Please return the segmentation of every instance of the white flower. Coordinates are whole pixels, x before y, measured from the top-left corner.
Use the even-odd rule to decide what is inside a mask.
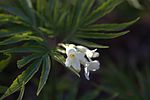
[[[88,58],[94,58],[99,57],[99,53],[97,51],[96,53],[97,49],[91,50],[90,50],[87,48],[83,46],[76,46],[77,49],[82,52],[85,53]]]
[[[100,68],[100,64],[99,61],[95,60],[93,61],[87,62],[84,69],[85,71],[85,76],[88,81],[89,79],[90,70],[91,71],[95,71],[99,69]]]
[[[95,58],[99,56],[99,53],[95,51],[97,51],[97,49],[91,50],[86,47],[82,46],[77,46],[73,44],[65,44],[61,43],[58,45],[66,49],[65,54],[66,52],[67,57],[65,63],[66,67],[73,67],[76,71],[80,72],[81,68],[81,64],[82,66],[83,64],[84,68],[85,73],[84,73],[87,80],[89,80],[90,71],[95,71],[99,69],[100,68],[100,64],[99,61],[95,60],[93,62],[92,58]]]
[[[66,47],[66,52],[67,56],[65,64],[67,67],[71,67],[72,66],[75,70],[80,71],[81,70],[80,63],[85,63],[85,60],[86,62],[84,55],[85,57],[85,54],[80,52],[76,52],[78,51],[74,48],[72,48],[68,47],[67,49]]]

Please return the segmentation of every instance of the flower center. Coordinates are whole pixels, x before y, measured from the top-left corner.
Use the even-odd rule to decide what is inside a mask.
[[[75,54],[71,54],[68,56],[72,59],[76,58],[75,57]]]

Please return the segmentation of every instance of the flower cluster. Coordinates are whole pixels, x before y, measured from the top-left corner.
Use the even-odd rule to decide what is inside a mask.
[[[95,71],[99,69],[100,68],[100,64],[99,61],[95,60],[92,60],[92,58],[94,58],[99,57],[99,53],[97,51],[96,53],[97,49],[91,50],[86,47],[82,46],[77,46],[73,44],[61,44],[61,46],[62,46],[66,49],[65,52],[65,53],[67,56],[65,63],[66,67],[73,67],[76,71],[80,72],[81,68],[81,65],[85,66],[84,67],[85,76],[88,81],[89,79],[90,70],[91,71]]]

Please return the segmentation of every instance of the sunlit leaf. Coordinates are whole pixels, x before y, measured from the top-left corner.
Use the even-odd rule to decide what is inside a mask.
[[[46,81],[47,81],[50,70],[51,66],[51,61],[49,55],[45,55],[43,58],[42,70],[39,84],[37,92],[37,95],[39,95],[39,94],[46,83]]]
[[[22,100],[24,94],[25,88],[25,83],[24,81],[21,87],[19,96],[17,100]]]
[[[25,71],[24,71],[15,79],[11,85],[7,90],[5,93],[0,99],[4,99],[6,97],[19,90],[23,84],[24,82],[26,84],[34,75],[38,70],[41,64],[41,61],[39,60],[34,61]]]

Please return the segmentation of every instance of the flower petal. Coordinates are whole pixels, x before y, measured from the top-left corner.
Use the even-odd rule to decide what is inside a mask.
[[[85,58],[85,54],[80,52],[79,51],[76,55],[77,59],[79,59],[80,63],[83,65],[85,65],[87,63],[87,59]]]
[[[85,73],[84,74],[87,80],[90,80],[89,75],[90,73],[87,67],[84,68]]]
[[[78,59],[74,59],[72,62],[72,67],[78,71],[82,70],[81,69],[80,65],[80,61]]]
[[[94,58],[99,57],[99,53],[98,52],[94,52],[92,57]]]
[[[70,54],[75,54],[76,53],[76,49],[74,48],[66,48],[66,53],[68,57]]]
[[[89,49],[83,46],[79,46],[81,45],[75,47],[81,52],[84,53]]]
[[[70,67],[72,62],[70,58],[68,57],[67,56],[66,61],[65,63],[66,67]]]
[[[81,60],[85,58],[85,56],[84,58],[85,54],[80,52],[77,52],[76,55],[77,59]]]
[[[90,62],[89,61],[86,65],[86,67],[87,67],[89,71],[95,71],[99,69],[100,68],[100,64],[99,61],[95,60]]]

